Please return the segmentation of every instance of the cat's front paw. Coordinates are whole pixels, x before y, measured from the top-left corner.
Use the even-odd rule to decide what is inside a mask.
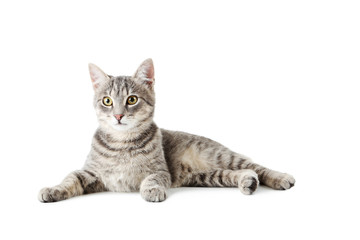
[[[277,178],[275,184],[275,189],[281,190],[285,190],[289,189],[295,185],[295,181],[294,177],[290,175],[285,173],[281,173]]]
[[[151,202],[161,202],[165,200],[167,196],[166,195],[166,189],[163,187],[157,186],[155,187],[150,187],[143,189],[141,189],[141,195],[144,200]]]
[[[51,202],[55,202],[67,199],[67,192],[63,190],[56,188],[44,188],[42,189],[41,189],[38,195],[38,198],[40,202],[45,202],[43,203]]]
[[[250,195],[256,190],[259,184],[258,176],[257,175],[254,171],[250,170],[243,170],[243,172],[240,177],[239,181],[239,185],[238,183],[240,189],[243,194]]]

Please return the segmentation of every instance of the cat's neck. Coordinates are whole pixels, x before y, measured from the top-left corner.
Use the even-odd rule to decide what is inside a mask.
[[[153,121],[149,121],[147,122],[143,122],[136,126],[136,127],[122,131],[107,127],[107,128],[100,126],[99,127],[97,131],[101,133],[102,135],[106,136],[106,140],[107,139],[114,142],[122,142],[131,141],[132,139],[136,139],[146,131],[146,129],[149,129],[149,127],[155,125],[155,127],[157,127],[155,123]]]

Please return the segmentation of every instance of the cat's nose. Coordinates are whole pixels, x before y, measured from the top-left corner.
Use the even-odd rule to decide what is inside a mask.
[[[122,114],[114,114],[114,116],[119,122],[121,120],[124,115]]]

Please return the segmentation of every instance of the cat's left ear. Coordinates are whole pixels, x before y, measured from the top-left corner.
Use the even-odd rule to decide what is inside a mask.
[[[154,80],[155,82],[154,75],[154,67],[153,62],[151,58],[149,58],[142,62],[142,63],[138,68],[136,72],[133,77],[136,79],[134,80],[140,81],[143,83],[144,83],[151,87],[154,85]]]

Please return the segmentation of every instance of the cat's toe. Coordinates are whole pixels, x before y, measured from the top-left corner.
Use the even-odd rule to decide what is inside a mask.
[[[280,179],[279,178],[278,185],[278,189],[281,190],[285,190],[289,189],[295,185],[295,181],[294,177],[288,174],[284,173]]]
[[[167,196],[166,195],[166,189],[163,187],[155,187],[151,188],[148,188],[141,191],[141,195],[146,201],[153,202],[161,202],[165,200]]]
[[[246,195],[251,195],[257,188],[259,184],[259,181],[257,176],[253,174],[249,174],[251,175],[246,175],[241,178],[239,182],[239,187],[241,192]]]
[[[41,189],[38,195],[38,199],[40,202],[44,202],[44,203],[48,202],[52,202],[53,201],[52,197],[50,193],[50,188],[44,188],[42,189]]]
[[[54,188],[45,188],[41,189],[38,195],[38,200],[43,203],[54,202],[62,200],[66,198],[66,192],[63,192],[58,189]]]

